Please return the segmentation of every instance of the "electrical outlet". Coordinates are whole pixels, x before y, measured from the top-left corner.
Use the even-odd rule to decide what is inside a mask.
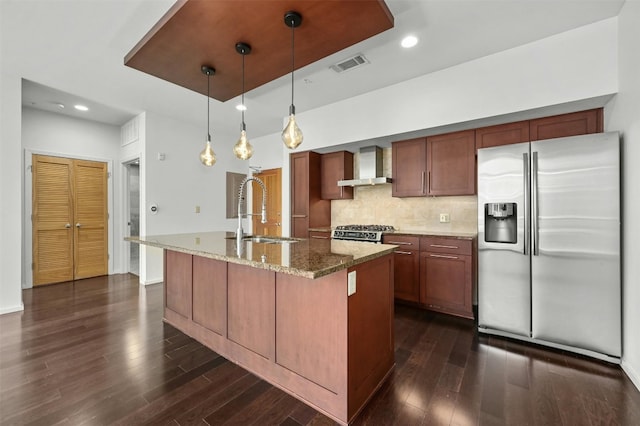
[[[200,207],[201,206],[197,205],[195,207],[195,213],[198,214],[200,213]]]
[[[447,213],[440,213],[439,222],[442,223],[449,223],[450,221],[450,215]]]

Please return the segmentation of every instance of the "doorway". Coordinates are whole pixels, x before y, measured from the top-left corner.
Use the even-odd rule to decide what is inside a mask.
[[[260,216],[252,216],[252,229],[254,234],[259,235],[265,235],[282,236],[282,203],[281,168],[262,170],[260,173],[254,173],[253,176],[259,178],[264,182],[267,192],[267,222],[263,224]],[[262,191],[260,187],[256,182],[252,181],[252,207],[258,211],[256,206],[260,206],[262,202]]]
[[[127,203],[128,207],[127,214],[127,236],[139,236],[140,222],[140,182],[139,159],[134,160],[124,164],[126,169],[126,191]],[[140,255],[139,244],[128,243],[128,272],[139,276],[139,261]]]
[[[104,275],[108,274],[108,208],[107,163],[33,154],[32,159],[32,260],[33,286],[74,280]]]

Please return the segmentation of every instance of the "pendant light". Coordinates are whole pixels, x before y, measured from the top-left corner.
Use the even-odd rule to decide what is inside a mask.
[[[210,115],[209,111],[210,97],[209,95],[210,91],[210,76],[215,74],[215,69],[204,64],[201,68],[201,72],[207,76],[207,134],[206,147],[201,151],[200,156],[200,160],[204,166],[213,166],[216,161],[216,156],[211,146],[210,125],[209,121]]]
[[[295,119],[294,90],[294,68],[295,64],[294,59],[294,28],[299,27],[302,21],[302,17],[298,12],[290,11],[284,15],[284,21],[287,26],[291,28],[291,104],[289,110],[289,120],[282,133],[282,139],[286,147],[293,150],[303,142],[303,136],[302,132],[298,126]]]
[[[246,133],[246,127],[244,119],[244,114],[245,108],[244,99],[245,85],[244,87],[245,75],[245,56],[251,52],[251,46],[245,43],[237,42],[235,46],[237,52],[242,55],[242,95],[241,99],[242,104],[241,107],[242,115],[241,134],[239,139],[233,149],[234,153],[237,158],[244,160],[251,158],[253,151],[252,147],[247,138]]]

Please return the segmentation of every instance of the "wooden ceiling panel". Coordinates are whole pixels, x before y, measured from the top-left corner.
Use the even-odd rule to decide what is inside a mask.
[[[303,16],[302,24],[295,29],[295,69],[300,68],[393,27],[393,17],[383,0],[357,0],[353,1],[321,0],[179,0],[125,57],[125,65],[205,95],[207,91],[207,80],[200,70],[202,65],[212,66],[217,72],[211,79],[211,97],[221,101],[229,100],[241,94],[241,56],[235,51],[235,44],[242,41],[251,45],[252,51],[245,59],[245,87],[248,91],[291,72],[291,30],[284,22],[284,14],[293,9]]]

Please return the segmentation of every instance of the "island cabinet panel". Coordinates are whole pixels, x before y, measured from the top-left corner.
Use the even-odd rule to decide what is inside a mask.
[[[226,336],[227,326],[227,263],[222,261],[197,256],[193,256],[193,321],[198,324],[222,336]]]
[[[372,391],[382,383],[394,364],[394,329],[393,325],[394,307],[393,282],[394,278],[393,255],[391,254],[349,269],[350,273],[355,272],[355,283],[356,291],[348,299],[348,393],[349,397],[348,418],[354,418],[372,395]]]
[[[280,365],[336,394],[342,392],[346,386],[347,368],[347,334],[344,326],[347,322],[347,310],[346,289],[343,284],[346,280],[346,270],[314,280],[305,279],[285,274],[277,274],[276,301],[276,362]]]
[[[392,143],[392,196],[397,197],[406,197],[423,196],[427,195],[426,179],[427,167],[427,151],[425,138],[402,141]]]
[[[434,196],[447,195],[472,195],[476,194],[475,183],[476,176],[475,161],[475,130],[469,130],[435,136],[427,137],[427,176],[426,183],[428,195]]]
[[[228,284],[227,288],[228,294],[227,306],[228,312],[227,317],[228,339],[258,354],[267,359],[273,360],[275,356],[275,272],[229,263],[228,268]]]
[[[177,314],[187,319],[191,319],[192,315],[192,288],[191,284],[192,280],[192,255],[165,249],[164,272],[165,307]]]

